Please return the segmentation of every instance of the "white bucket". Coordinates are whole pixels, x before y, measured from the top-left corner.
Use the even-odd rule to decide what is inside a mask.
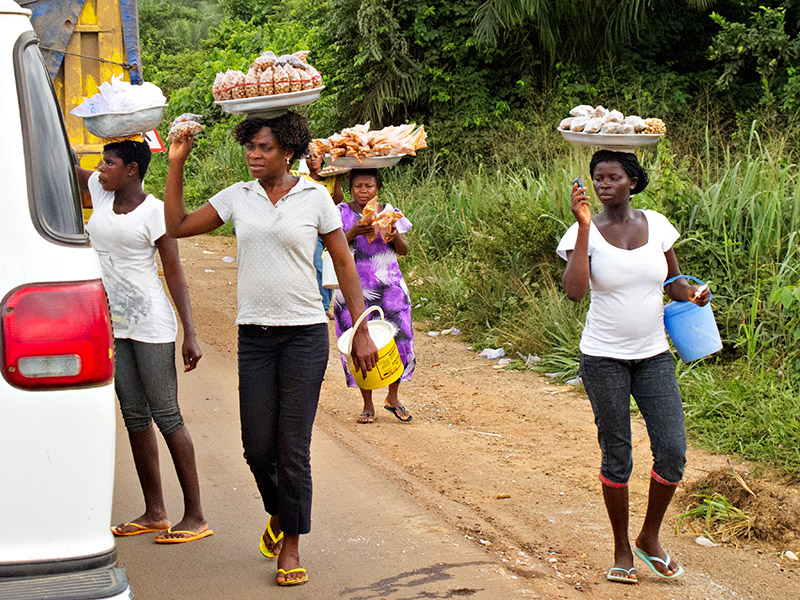
[[[339,289],[339,286],[332,259],[327,250],[323,250],[322,257],[322,286],[329,289]]]

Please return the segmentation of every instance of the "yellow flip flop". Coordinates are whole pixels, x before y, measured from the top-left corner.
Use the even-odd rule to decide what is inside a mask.
[[[284,577],[283,581],[278,580],[276,575],[276,583],[280,586],[288,586],[304,584],[309,580],[306,569],[301,567],[301,568],[290,569],[288,571],[281,568],[277,569],[277,575],[283,575]],[[299,578],[289,580],[285,579],[286,575],[293,573],[299,573],[302,572],[303,576]]]
[[[271,528],[271,518],[270,518],[262,535],[260,538],[260,551],[265,557],[272,558],[277,558],[279,555],[269,549],[264,541],[264,535],[267,534],[275,546],[283,539],[284,535],[282,531],[276,536],[275,535]]]
[[[156,532],[160,532],[168,530],[170,526],[169,521],[167,527],[159,528],[153,528],[147,527],[135,522],[128,522],[123,524],[112,527],[111,528],[112,533],[116,536],[132,536],[147,533]],[[128,526],[135,527],[136,530],[129,532],[121,532],[117,529]]]
[[[166,532],[168,534],[177,534],[184,535],[184,537],[176,538],[163,538],[156,537],[154,542],[161,544],[170,544],[191,542],[212,535],[214,532],[206,526],[206,528],[198,532],[187,530],[174,530],[170,527]]]

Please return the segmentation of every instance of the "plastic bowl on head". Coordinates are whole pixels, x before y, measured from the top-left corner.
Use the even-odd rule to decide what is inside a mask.
[[[358,387],[362,389],[371,390],[385,387],[398,380],[402,375],[404,368],[394,338],[396,331],[395,326],[384,320],[384,314],[381,308],[376,305],[363,312],[352,328],[345,331],[339,339],[337,345],[339,350],[344,357]],[[378,349],[378,360],[374,368],[364,373],[356,369],[351,357],[353,337],[355,331],[368,314],[376,311],[380,313],[380,320],[369,321],[367,325],[370,336]]]
[[[155,129],[162,119],[164,106],[158,106],[125,113],[107,113],[88,116],[83,117],[84,123],[88,131],[97,137],[106,138],[112,138],[138,134]]]

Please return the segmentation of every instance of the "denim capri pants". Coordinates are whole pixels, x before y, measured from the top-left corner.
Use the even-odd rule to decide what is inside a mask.
[[[630,416],[630,397],[633,397],[645,421],[650,440],[653,459],[652,478],[661,484],[678,485],[683,475],[686,458],[686,436],[682,401],[678,387],[671,353],[667,351],[644,359],[626,360],[581,354],[580,374],[594,413],[602,457],[600,480],[605,485],[622,488],[628,484],[633,465]]]
[[[184,424],[179,408],[177,396],[177,376],[175,362],[175,343],[149,343],[123,338],[115,338],[115,388],[125,425],[129,432],[136,432],[148,429],[154,420],[163,435],[167,435],[181,428]]]

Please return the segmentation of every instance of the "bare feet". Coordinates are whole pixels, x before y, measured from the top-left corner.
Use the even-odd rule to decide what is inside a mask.
[[[123,536],[134,535],[156,531],[164,531],[170,527],[170,521],[165,517],[154,517],[146,513],[131,521],[112,527],[112,533],[119,536]]]

